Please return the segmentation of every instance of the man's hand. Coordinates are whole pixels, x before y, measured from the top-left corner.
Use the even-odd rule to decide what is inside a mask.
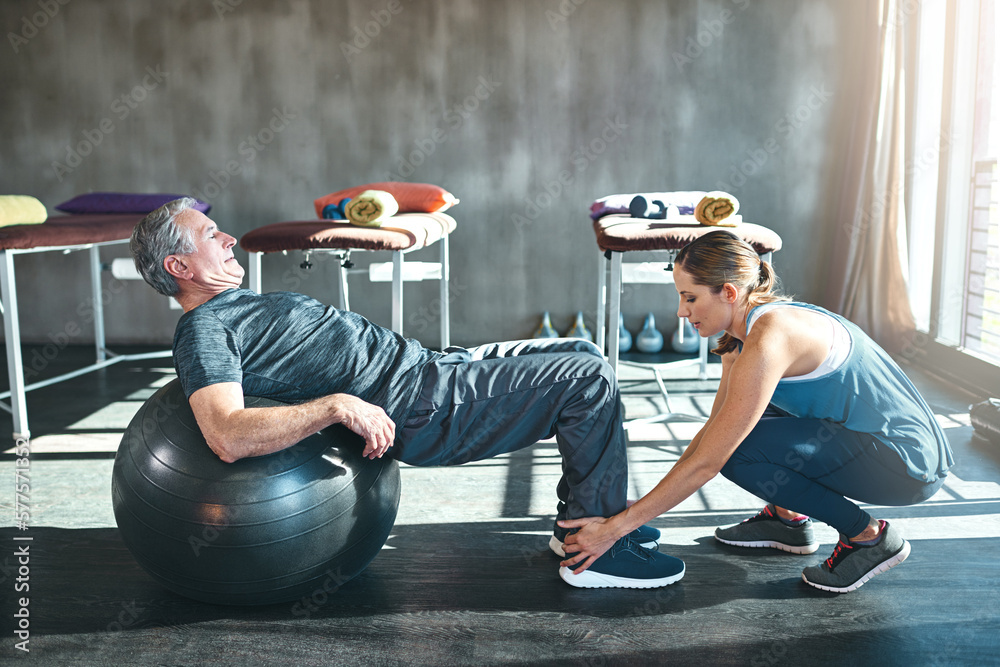
[[[382,408],[347,394],[336,394],[331,396],[335,418],[335,423],[340,423],[365,439],[366,445],[362,455],[370,459],[379,458],[384,455],[393,444],[395,433],[395,425]]]

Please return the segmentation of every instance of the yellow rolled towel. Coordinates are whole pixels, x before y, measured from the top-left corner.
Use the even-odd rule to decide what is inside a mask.
[[[698,222],[703,225],[733,227],[737,226],[741,220],[740,216],[735,216],[739,209],[739,202],[733,195],[720,191],[707,192],[696,206],[694,215]]]
[[[367,190],[352,198],[345,206],[344,213],[350,223],[359,226],[380,227],[384,220],[396,214],[399,209],[397,201],[390,193],[378,190]]]
[[[47,212],[44,205],[35,197],[20,195],[0,195],[0,226],[44,223],[47,218]]]

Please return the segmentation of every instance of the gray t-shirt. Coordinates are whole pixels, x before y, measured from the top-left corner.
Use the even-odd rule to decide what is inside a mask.
[[[177,325],[173,346],[175,368],[187,396],[213,383],[240,382],[245,396],[260,396],[296,404],[333,393],[346,393],[383,408],[397,425],[404,420],[419,391],[423,366],[440,355],[352,312],[338,310],[306,296],[289,292],[275,292],[261,295],[246,289],[229,289],[183,315]]]

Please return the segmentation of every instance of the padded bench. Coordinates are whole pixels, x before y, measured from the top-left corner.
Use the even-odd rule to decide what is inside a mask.
[[[391,275],[392,287],[392,330],[403,335],[403,282],[437,278],[440,282],[441,326],[441,349],[450,346],[449,289],[449,235],[456,227],[455,219],[445,213],[404,213],[388,218],[379,228],[355,226],[343,221],[319,219],[273,223],[250,231],[240,239],[240,246],[249,253],[249,287],[255,291],[261,293],[261,256],[270,252],[303,251],[306,266],[312,253],[331,253],[340,261],[339,308],[349,311],[348,274],[353,272],[350,256],[352,252],[387,251],[392,253]],[[404,266],[404,255],[437,243],[440,248],[440,261],[436,263],[412,263]],[[370,279],[381,282],[383,265],[373,264],[368,270]]]
[[[673,284],[672,272],[668,270],[679,250],[702,235],[721,229],[734,232],[754,247],[762,259],[770,262],[772,253],[780,250],[782,243],[780,236],[766,227],[749,223],[742,223],[735,227],[718,227],[701,225],[690,215],[671,221],[631,217],[627,215],[613,214],[593,220],[593,227],[600,252],[596,343],[604,350],[606,331],[611,331],[607,341],[609,362],[617,374],[619,362],[618,320],[621,308],[622,286],[624,282]],[[669,398],[658,367],[688,365],[693,361],[683,360],[666,364],[634,364],[652,368],[662,395],[667,402],[667,413],[636,421],[646,422],[661,421],[677,416],[670,411]],[[667,262],[623,263],[623,255],[629,252],[644,252],[665,253]],[[699,344],[699,358],[692,363],[700,364],[700,379],[707,378],[708,338],[701,338]],[[610,268],[610,313],[606,321],[608,298],[608,274]]]
[[[0,400],[9,399],[10,405],[0,402],[0,408],[12,412],[15,440],[30,437],[25,397],[26,392],[72,378],[122,361],[172,356],[169,350],[149,353],[126,355],[115,353],[106,348],[102,291],[100,250],[102,246],[127,243],[135,226],[143,216],[135,214],[80,214],[51,217],[43,224],[0,226],[0,293],[2,304],[10,389],[0,394]],[[96,357],[95,363],[80,369],[25,386],[20,337],[14,257],[21,254],[48,252],[67,253],[88,250],[90,257],[90,278]]]

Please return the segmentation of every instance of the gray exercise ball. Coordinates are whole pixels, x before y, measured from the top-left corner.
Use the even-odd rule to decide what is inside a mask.
[[[225,464],[207,446],[177,379],[158,390],[139,410],[125,432],[115,459],[112,481],[113,510],[123,540],[141,567],[166,588],[186,597],[215,604],[260,605],[331,596],[339,586],[363,571],[380,551],[394,525],[401,487],[397,462],[389,458],[370,460],[362,457],[363,439],[341,426],[330,427],[281,452]],[[247,407],[267,407],[279,404],[262,398],[247,398]]]

